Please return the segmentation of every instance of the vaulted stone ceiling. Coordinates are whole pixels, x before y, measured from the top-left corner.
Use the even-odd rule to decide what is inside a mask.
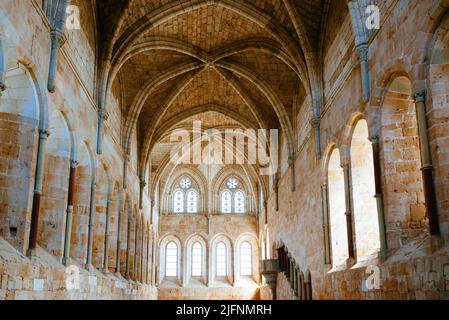
[[[124,147],[128,147],[130,137],[135,129],[139,138],[141,165],[145,165],[150,156],[155,164],[160,163],[169,151],[166,133],[174,128],[189,127],[188,120],[201,119],[203,126],[210,128],[219,124],[246,127],[249,123],[258,128],[281,128],[293,146],[292,124],[294,120],[293,105],[296,98],[302,101],[305,95],[315,91],[319,83],[321,59],[321,50],[329,0],[133,0],[97,1],[102,41],[100,71],[104,83],[99,95],[100,104],[107,104],[107,97],[113,84],[119,80],[123,89]]]

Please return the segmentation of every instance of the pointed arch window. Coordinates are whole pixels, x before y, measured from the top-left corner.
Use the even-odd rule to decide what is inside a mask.
[[[232,195],[230,191],[226,190],[222,193],[221,200],[221,209],[222,213],[231,213],[232,211]]]
[[[190,213],[195,213],[197,212],[198,200],[198,195],[196,191],[192,190],[188,192],[187,199],[187,212]]]
[[[252,249],[250,243],[245,241],[241,244],[240,249],[240,275],[243,276],[251,276],[252,274]]]
[[[166,251],[166,265],[165,276],[168,277],[176,277],[178,273],[177,267],[178,261],[178,248],[176,243],[172,241],[171,242],[167,244]]]
[[[228,189],[224,190],[221,195],[221,213],[245,213],[245,193],[239,188],[239,184],[240,185],[238,180],[234,178],[227,179],[226,185]]]
[[[173,199],[173,209],[175,213],[180,213],[184,212],[184,195],[183,191],[179,190],[175,191]]]
[[[219,242],[217,245],[216,250],[216,276],[220,277],[222,276],[226,276],[227,274],[227,266],[226,251],[226,246],[223,242]]]
[[[203,250],[202,246],[199,242],[195,242],[192,247],[192,268],[191,272],[193,277],[198,277],[202,276],[202,270]]]
[[[239,190],[234,194],[234,202],[235,212],[238,213],[244,213],[245,203],[245,197],[243,192]]]
[[[198,213],[198,208],[199,194],[193,186],[192,180],[188,177],[183,177],[185,178],[180,179],[173,194],[173,213]]]

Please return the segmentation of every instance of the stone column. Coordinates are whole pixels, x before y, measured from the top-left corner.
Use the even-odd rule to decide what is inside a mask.
[[[321,187],[322,203],[322,208],[323,230],[324,252],[324,260],[327,265],[331,264],[331,258],[330,237],[329,214],[329,208],[328,189],[328,185],[324,183]]]
[[[296,295],[297,295],[298,290],[297,273],[297,266],[295,262],[293,264],[293,273],[292,271],[293,277],[293,288]]]
[[[345,211],[346,219],[347,229],[348,251],[348,255],[350,259],[355,258],[355,254],[353,236],[352,213],[352,190],[351,185],[350,168],[349,164],[340,165],[343,169],[344,175],[345,197],[345,201],[346,213]]]
[[[155,204],[155,200],[153,198],[150,202],[150,225],[153,225],[153,213]]]
[[[63,30],[53,29],[50,33],[51,41],[50,62],[49,66],[48,81],[47,87],[49,92],[51,93],[55,92],[55,82],[58,56],[60,47],[62,46],[65,40],[64,32]]]
[[[144,282],[144,258],[145,240],[145,226],[144,221],[142,221],[141,232],[141,252],[140,256],[141,260],[140,267],[140,280],[143,284]]]
[[[111,195],[110,193],[108,196],[106,212],[106,220],[105,233],[104,254],[104,259],[103,257],[104,263],[103,270],[105,273],[109,272],[109,252],[110,232],[110,218],[112,202]]]
[[[63,44],[65,40],[64,32],[65,28],[65,23],[66,9],[69,3],[69,0],[60,0],[58,1],[54,1],[47,3],[48,4],[42,7],[51,25],[50,38],[51,36],[51,46],[49,64],[48,80],[47,87],[49,92],[53,93],[55,90],[55,78],[56,74],[59,50]]]
[[[150,276],[151,274],[151,284],[154,285],[158,285],[158,273],[157,271],[158,269],[156,265],[156,251],[157,247],[155,243],[154,235],[153,233],[153,238],[151,242],[151,246],[152,250]]]
[[[123,173],[123,189],[127,189],[127,181],[128,165],[130,160],[130,156],[129,154],[125,154],[124,156]]]
[[[70,264],[70,258],[71,238],[72,226],[73,208],[76,179],[76,169],[78,165],[77,161],[72,160],[71,162],[69,178],[68,201],[67,206],[66,223],[65,234],[64,247],[63,264],[66,265]]]
[[[315,114],[310,121],[310,123],[315,132],[315,148],[316,156],[319,160],[321,157],[321,129],[320,131],[321,123],[321,119],[319,115],[320,114]],[[315,113],[318,112],[318,113],[321,111],[315,111]]]
[[[125,278],[129,280],[130,278],[130,242],[131,224],[131,212],[128,212],[128,216],[127,235],[127,242],[126,261],[126,267]]]
[[[109,116],[105,109],[100,109],[98,112],[98,121],[97,140],[97,154],[102,154],[102,146],[103,138],[104,124],[107,120]]]
[[[369,52],[369,46],[364,43],[357,46],[357,50],[360,62],[361,68],[362,85],[364,102],[368,102],[370,99],[370,85],[369,68],[368,64]]]
[[[87,255],[86,268],[88,269],[93,268],[92,261],[93,239],[93,234],[95,210],[95,203],[96,185],[97,187],[96,180],[96,173],[95,171],[91,187],[90,208],[89,212],[88,233],[88,240]]]
[[[133,273],[133,277],[136,282],[138,281],[138,259],[139,233],[139,220],[140,219],[136,218],[135,225],[135,230],[134,234],[135,238],[134,245],[134,260]]]
[[[419,134],[420,147],[422,168],[422,172],[426,205],[430,231],[431,235],[440,235],[440,230],[438,218],[438,211],[436,195],[433,174],[433,168],[429,143],[426,113],[426,99],[427,91],[424,89],[415,92],[414,96]]]
[[[288,165],[290,166],[291,172],[291,191],[294,192],[295,192],[296,188],[296,183],[295,166],[295,159],[294,155],[290,155],[288,159]]]
[[[151,284],[151,281],[150,276],[151,278],[150,271],[151,266],[150,263],[150,230],[148,227],[147,232],[147,249],[146,266],[145,273],[146,281],[144,281],[148,284]]]
[[[37,246],[38,231],[39,225],[40,206],[40,202],[42,191],[42,185],[43,181],[45,156],[45,148],[47,140],[50,134],[48,130],[39,130],[39,135],[38,150],[36,166],[35,181],[33,200],[32,214],[31,219],[30,233],[29,244],[29,254],[32,254],[33,250],[35,250]]]
[[[141,211],[143,208],[143,201],[144,189],[146,186],[146,181],[143,179],[140,180],[140,185],[139,202],[139,207]]]
[[[121,239],[120,241],[121,233],[121,227],[122,211],[122,207],[124,195],[124,190],[120,191],[117,212],[118,216],[117,223],[117,237],[116,258],[116,275],[120,277],[120,263],[121,263],[120,259],[120,255]]]
[[[375,197],[377,205],[378,217],[379,230],[380,244],[380,251],[385,252],[387,248],[386,234],[385,225],[383,201],[381,171],[380,154],[379,137],[376,135],[369,138],[372,144],[373,154],[374,175],[375,185]]]

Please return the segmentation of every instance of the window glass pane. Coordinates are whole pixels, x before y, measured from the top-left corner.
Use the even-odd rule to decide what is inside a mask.
[[[226,246],[223,242],[219,242],[217,246],[216,253],[216,275],[219,276],[226,276],[227,274],[226,269]]]
[[[184,212],[184,193],[181,191],[179,190],[175,192],[173,198],[173,209],[175,213],[180,213]]]
[[[240,248],[240,274],[243,276],[248,276],[252,275],[252,252],[251,245],[247,242],[243,242]]]
[[[167,245],[166,250],[166,271],[165,276],[168,277],[176,277],[177,275],[177,263],[178,259],[177,254],[177,248],[178,250],[176,243],[172,241]]]
[[[227,191],[225,191],[222,193],[221,200],[221,209],[222,213],[230,213],[232,212],[231,201],[231,192]]]
[[[192,276],[202,276],[202,246],[199,242],[195,242],[192,248]]]
[[[238,213],[244,213],[245,211],[245,197],[242,191],[237,191],[235,194],[234,198],[235,208],[235,212]]]
[[[198,194],[194,191],[193,190],[189,192],[187,198],[187,212],[190,213],[195,213],[197,212]]]

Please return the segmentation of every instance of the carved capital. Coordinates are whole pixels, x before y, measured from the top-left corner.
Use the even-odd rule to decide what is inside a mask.
[[[107,112],[103,110],[99,110],[98,112],[98,116],[105,121],[107,121],[109,117],[109,116],[108,112]]]
[[[364,44],[357,46],[357,50],[360,61],[367,62],[369,57],[369,47],[367,44]]]
[[[79,164],[79,162],[75,160],[71,160],[70,162],[71,166],[71,168],[76,168]]]
[[[426,100],[427,91],[426,89],[423,89],[416,91],[413,95],[415,102],[425,102]]]
[[[46,140],[50,136],[50,132],[47,130],[39,130],[39,138],[42,139]]]
[[[379,135],[375,134],[377,135],[372,135],[369,139],[372,144],[379,144]]]
[[[146,187],[147,184],[145,180],[140,180],[140,186],[142,189]]]
[[[63,31],[55,29],[52,29],[50,32],[50,36],[52,40],[53,41],[57,41],[59,46],[60,47],[61,47],[65,44],[66,40],[66,37]]]
[[[319,127],[320,126],[321,118],[319,117],[312,117],[310,120],[310,122],[311,126],[315,129]]]

